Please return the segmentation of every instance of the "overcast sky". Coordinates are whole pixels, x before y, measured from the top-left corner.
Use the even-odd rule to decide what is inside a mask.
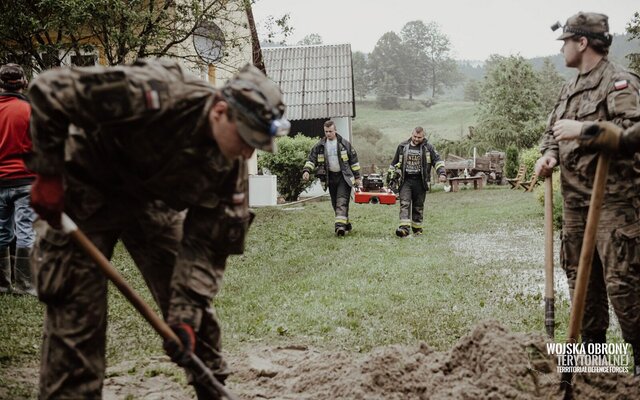
[[[564,24],[567,18],[579,11],[592,11],[609,15],[610,32],[623,34],[635,11],[640,11],[640,0],[444,0],[323,0],[319,1],[303,0],[258,0],[253,8],[254,16],[258,24],[270,15],[279,17],[286,13],[290,13],[290,25],[296,29],[286,44],[294,44],[309,34],[316,33],[322,37],[324,44],[350,43],[353,51],[371,52],[379,38],[386,32],[393,31],[399,34],[405,23],[415,20],[434,21],[439,24],[441,31],[449,37],[452,45],[452,56],[457,59],[484,60],[491,54],[519,54],[527,58],[558,54],[561,43],[555,40],[561,31],[553,32],[549,27],[557,20]]]

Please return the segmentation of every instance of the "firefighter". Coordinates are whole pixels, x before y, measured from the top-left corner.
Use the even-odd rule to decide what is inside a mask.
[[[356,151],[349,142],[337,133],[335,123],[329,120],[324,123],[325,136],[311,149],[308,159],[303,168],[303,180],[309,180],[311,171],[319,179],[325,191],[328,186],[335,217],[335,235],[342,236],[353,229],[348,216],[352,186],[361,187],[360,168]]]
[[[388,181],[399,177],[400,223],[396,231],[397,237],[407,237],[410,233],[410,228],[414,235],[421,235],[423,231],[423,215],[426,193],[429,189],[430,173],[432,166],[436,170],[440,182],[446,182],[446,176],[444,164],[435,148],[425,140],[425,133],[423,127],[416,127],[412,133],[411,138],[399,144],[388,172]]]
[[[34,153],[28,163],[37,176],[32,188],[32,205],[42,220],[35,221],[37,236],[32,259],[38,297],[46,306],[42,352],[39,398],[101,398],[105,366],[107,314],[107,280],[86,254],[79,250],[59,228],[63,209],[108,259],[112,256],[117,240],[121,240],[139,269],[165,319],[183,342],[185,351],[193,351],[222,383],[230,372],[221,354],[221,329],[211,304],[221,285],[228,255],[243,253],[245,236],[253,215],[248,210],[246,160],[256,148],[272,151],[274,136],[287,134],[288,121],[282,118],[285,109],[279,88],[254,66],[246,65],[219,90],[188,73],[180,64],[167,61],[141,60],[130,66],[55,69],[40,74],[28,90],[33,106],[31,125]],[[199,399],[211,399],[208,390],[189,377]],[[165,349],[175,362],[184,358],[184,353],[166,342]]]

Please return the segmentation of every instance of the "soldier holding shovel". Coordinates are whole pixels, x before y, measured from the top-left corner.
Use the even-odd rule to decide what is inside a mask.
[[[63,209],[108,259],[120,239],[136,263],[165,319],[182,342],[182,347],[171,341],[164,347],[175,362],[185,359],[184,352],[194,352],[222,383],[230,372],[221,355],[221,330],[211,304],[221,285],[227,256],[244,252],[244,239],[251,220],[247,199],[246,160],[256,148],[272,151],[274,137],[288,133],[289,123],[283,118],[284,110],[280,89],[254,66],[246,65],[220,91],[192,76],[177,63],[162,61],[140,61],[131,66],[55,69],[39,75],[30,88],[33,110],[31,124],[34,154],[27,164],[38,174],[32,189],[32,206],[43,220],[36,221],[37,238],[32,257],[37,293],[46,308],[40,379],[40,399],[65,398],[101,398],[104,374],[107,315],[107,279],[91,260],[60,228]],[[217,399],[190,374],[189,379],[200,399]]]
[[[597,120],[609,121],[619,127],[628,127],[640,120],[640,78],[609,61],[607,57],[612,38],[608,26],[608,17],[602,14],[580,12],[567,20],[559,40],[563,40],[562,52],[567,66],[578,69],[578,76],[565,84],[550,118],[541,146],[542,156],[536,163],[536,173],[547,177],[556,165],[560,165],[562,190],[564,198],[561,262],[567,276],[570,292],[573,301],[579,262],[588,219],[591,196],[596,195],[594,185],[599,152],[568,139],[576,137],[587,124]],[[611,159],[609,170],[598,168],[603,176],[603,201],[599,219],[594,234],[592,261],[588,268],[591,274],[587,284],[584,317],[579,328],[584,343],[606,343],[606,332],[609,325],[609,300],[620,322],[624,340],[632,345],[636,356],[640,351],[640,244],[640,217],[638,210],[640,195],[637,190],[640,178],[633,158]]]

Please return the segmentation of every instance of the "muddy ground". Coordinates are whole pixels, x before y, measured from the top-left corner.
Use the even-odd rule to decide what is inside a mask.
[[[555,363],[546,353],[544,336],[531,334],[511,333],[496,322],[488,321],[479,324],[448,351],[433,351],[426,342],[415,346],[393,346],[378,348],[368,353],[360,354],[343,351],[330,352],[293,344],[286,347],[255,347],[243,353],[228,355],[234,373],[227,386],[242,399],[433,399],[559,399],[559,376],[555,371]],[[104,399],[192,399],[193,394],[178,370],[164,357],[158,357],[145,364],[126,362],[109,368],[104,390]],[[580,374],[574,378],[575,399],[637,399],[640,394],[640,379],[618,374]],[[34,388],[37,380],[36,368],[7,371],[12,378]],[[0,388],[0,398],[5,398]]]

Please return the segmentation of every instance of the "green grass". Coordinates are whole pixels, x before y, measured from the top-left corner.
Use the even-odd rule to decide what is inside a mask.
[[[223,328],[223,343],[227,351],[239,351],[256,342],[270,345],[287,344],[310,344],[320,348],[365,351],[386,344],[413,344],[423,340],[438,349],[447,349],[481,320],[496,319],[513,331],[544,333],[542,289],[542,264],[529,256],[543,254],[543,219],[541,207],[530,193],[490,187],[480,191],[466,190],[456,193],[434,192],[427,195],[424,236],[396,239],[394,232],[398,222],[398,206],[350,204],[355,232],[341,239],[333,235],[333,215],[329,201],[304,203],[290,208],[260,208],[249,235],[246,254],[230,258],[223,288],[215,303]],[[13,384],[3,377],[5,369],[37,365],[44,307],[30,297],[0,296],[0,378],[0,386],[9,387]],[[110,365],[126,360],[144,360],[153,355],[162,354],[161,341],[127,302],[111,287],[109,302],[108,361]],[[119,244],[113,261],[127,279],[150,302],[150,296],[124,248]],[[566,295],[556,298],[557,337],[563,340],[569,311]]]
[[[368,125],[378,128],[394,142],[399,142],[408,138],[413,128],[417,126],[423,126],[432,142],[436,137],[452,140],[456,140],[469,133],[468,127],[476,124],[476,104],[472,102],[452,101],[438,103],[429,108],[422,107],[418,100],[400,100],[404,108],[416,109],[417,111],[405,110],[385,110],[377,108],[374,100],[357,100],[356,105],[356,117],[353,125]]]

